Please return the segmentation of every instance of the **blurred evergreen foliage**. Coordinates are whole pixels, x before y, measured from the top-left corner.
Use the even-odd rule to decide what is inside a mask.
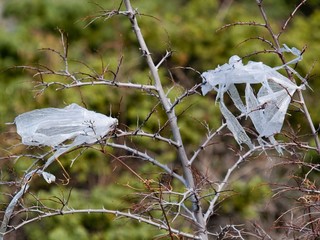
[[[270,187],[259,176],[255,176],[252,178],[247,180],[234,182],[231,186],[232,191],[229,194],[222,207],[227,215],[234,217],[238,215],[243,218],[248,219],[253,219],[257,218],[262,210],[261,208],[265,203],[264,201],[268,200],[272,194]]]
[[[53,69],[63,68],[62,60],[49,49],[62,50],[59,28],[67,34],[69,41],[70,69],[92,72],[87,66],[98,72],[102,72],[102,66],[108,66],[114,72],[122,56],[123,60],[118,78],[122,81],[140,82],[149,82],[147,66],[138,50],[137,43],[129,22],[126,18],[118,16],[108,19],[99,19],[89,24],[99,12],[118,8],[120,1],[111,1],[97,0],[90,2],[86,0],[5,0],[0,2],[3,11],[0,27],[0,64],[1,68],[0,89],[0,111],[1,149],[5,149],[8,133],[15,130],[3,124],[13,121],[14,117],[23,112],[42,107],[62,107],[72,102],[83,103],[90,109],[120,117],[121,128],[135,129],[138,118],[141,123],[157,103],[148,96],[136,91],[97,86],[57,91],[54,87],[46,90],[41,96],[34,90],[33,73],[16,68],[16,66],[44,64]],[[137,0],[132,3],[142,14],[138,17],[141,24],[141,28],[154,58],[159,61],[168,49],[173,50],[173,55],[166,63],[160,74],[169,88],[173,80],[178,86],[169,94],[173,101],[187,88],[201,82],[200,75],[183,67],[191,67],[201,72],[224,63],[233,55],[244,56],[265,49],[269,46],[254,38],[258,36],[269,38],[265,29],[249,26],[236,26],[216,31],[223,25],[240,21],[249,21],[262,22],[255,0],[245,0],[233,1],[229,0],[211,1],[202,0],[150,1]],[[126,199],[132,192],[124,185],[129,181],[131,186],[142,184],[137,179],[111,157],[89,150],[69,168],[72,153],[61,160],[72,178],[70,184],[63,189],[59,186],[36,185],[33,189],[45,189],[38,192],[38,198],[49,199],[64,192],[72,191],[70,203],[79,208],[110,207],[117,206],[123,209],[130,208],[133,199]],[[111,216],[99,215],[72,215],[42,220],[25,228],[26,239],[150,239],[155,234],[151,227],[128,220],[116,221]],[[320,123],[320,105],[314,100],[320,87],[318,58],[320,33],[320,2],[316,0],[307,2],[294,18],[281,38],[290,47],[294,46],[301,49],[307,44],[307,49],[303,56],[304,60],[296,68],[302,76],[309,74],[310,84],[314,91],[310,91],[309,108],[316,125]],[[217,128],[221,122],[218,110],[214,103],[214,96],[205,98],[195,95],[180,104],[176,111],[180,114],[179,122],[186,146],[196,146],[206,134],[206,129],[202,124],[203,120],[207,122],[211,128]],[[247,185],[240,181],[233,186],[242,193],[221,209],[226,212],[241,211],[245,218],[255,218],[255,204],[270,196],[269,189],[265,186],[256,191],[251,189],[264,183],[262,179],[254,177]],[[299,1],[283,0],[265,0],[266,9],[274,26],[279,29]],[[176,157],[167,145],[154,141],[137,139],[140,145],[161,156],[161,161],[174,164]],[[143,130],[154,132],[165,122],[163,109],[158,107]],[[153,173],[156,177],[157,169],[151,166],[142,166],[138,159],[130,159],[130,164],[138,173],[147,178]],[[263,61],[271,66],[281,65],[279,61],[274,55],[261,54],[244,59]],[[2,163],[3,169],[10,169],[20,175],[27,163],[13,167],[10,163]],[[304,121],[293,113],[289,120],[297,124],[301,124],[303,133],[310,131],[303,126]],[[52,171],[61,172],[61,168],[57,166]],[[164,129],[164,135],[169,136],[170,132]],[[1,150],[0,154],[5,155],[5,151]]]

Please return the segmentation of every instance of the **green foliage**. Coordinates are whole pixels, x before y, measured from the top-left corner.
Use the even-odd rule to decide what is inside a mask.
[[[32,31],[42,31],[44,30],[53,33],[58,28],[64,29],[73,38],[78,38],[84,35],[83,25],[76,23],[92,11],[92,5],[88,4],[85,0],[74,0],[68,1],[68,4],[62,0],[53,1],[45,0],[37,0],[27,1],[11,0],[6,2],[4,16],[10,17],[14,17],[16,21],[19,21],[25,24],[18,26],[25,29],[26,27],[33,26]]]
[[[258,176],[255,176],[247,181],[239,180],[233,183],[230,189],[232,189],[229,196],[222,204],[222,210],[229,215],[238,215],[238,214],[246,219],[253,219],[259,216],[261,205],[265,204],[271,198],[272,192],[269,185],[262,179]]]
[[[56,239],[58,238],[71,240],[76,239],[116,239],[120,240],[127,239],[150,239],[159,230],[155,230],[150,226],[142,224],[133,220],[121,218],[119,219],[112,215],[99,213],[83,213],[77,214],[67,215],[44,219],[39,222],[29,225],[25,229],[30,239]],[[53,188],[49,192],[43,191],[38,192],[37,197],[48,206],[54,208],[61,208],[61,201],[68,201],[68,207],[63,210],[74,209],[95,209],[100,208],[110,209],[115,208],[124,210],[130,207],[131,199],[128,188],[119,184],[115,184],[107,187],[99,186],[95,186],[88,193],[88,190],[61,188]],[[29,196],[28,201],[34,200],[33,196]]]
[[[0,132],[9,131],[8,126],[1,123],[13,121],[14,117],[23,112],[42,107],[62,107],[72,102],[82,103],[90,109],[106,114],[119,117],[122,129],[134,129],[143,122],[157,103],[156,99],[138,91],[97,86],[56,91],[57,86],[47,89],[43,95],[36,95],[40,92],[34,90],[34,81],[42,81],[38,78],[32,79],[33,73],[10,68],[19,65],[30,65],[45,64],[52,69],[59,70],[63,68],[63,62],[51,49],[63,52],[58,28],[63,30],[69,37],[69,47],[70,69],[92,74],[96,72],[101,74],[106,65],[111,72],[116,70],[121,57],[123,61],[118,74],[118,81],[141,83],[150,82],[149,72],[137,47],[137,43],[128,20],[118,15],[110,19],[101,18],[89,24],[101,11],[100,4],[103,9],[117,9],[120,1],[96,1],[94,5],[85,0],[6,0],[4,4],[4,23],[0,29],[0,61],[1,65],[0,96]],[[166,50],[173,50],[173,56],[165,62],[159,73],[168,88],[173,82],[177,85],[168,96],[173,102],[189,87],[202,81],[200,76],[193,71],[182,68],[190,66],[200,72],[224,63],[233,55],[245,56],[264,49],[268,49],[268,45],[256,39],[257,36],[267,37],[266,29],[249,26],[236,26],[216,31],[223,25],[240,21],[248,21],[263,22],[253,0],[234,1],[230,8],[224,9],[215,1],[196,0],[188,1],[152,1],[138,0],[133,3],[140,13],[141,29],[152,52],[152,57],[160,62]],[[85,152],[70,169],[70,160],[78,153],[72,153],[60,159],[70,175],[72,191],[70,206],[76,208],[112,208],[129,209],[136,199],[131,196],[132,191],[124,185],[130,181],[130,186],[143,188],[141,182],[124,168],[119,169],[112,157],[91,150]],[[126,219],[116,219],[110,215],[96,214],[76,214],[45,219],[24,228],[29,239],[149,239],[160,230]],[[199,94],[195,94],[179,104],[176,109],[183,138],[190,154],[194,152],[194,147],[201,143],[207,132],[206,123],[210,129],[216,129],[221,123],[220,113],[214,102],[214,94],[204,98]],[[280,38],[290,47],[294,46],[301,49],[308,43],[308,48],[304,55],[304,61],[298,65],[297,69],[303,76],[309,72],[313,63],[318,59],[320,33],[316,31],[319,27],[320,19],[319,3],[315,0],[307,3],[303,11],[306,15],[299,14],[288,27],[288,31]],[[261,178],[254,176],[247,182],[237,181],[231,186],[232,192],[222,205],[222,211],[231,215],[236,214],[246,219],[252,219],[258,216],[257,208],[271,196],[271,189]],[[147,147],[148,153],[159,156],[158,161],[175,164],[176,155],[172,147],[155,140],[138,138],[133,138],[132,143]],[[271,14],[273,25],[280,26],[290,13],[294,1],[265,0],[267,12]],[[49,187],[44,181],[32,187],[41,199],[47,199],[53,207],[58,205],[53,201],[52,196],[67,197],[69,189],[54,185]],[[166,123],[164,110],[159,105],[142,130],[148,132],[156,132]],[[131,167],[144,177],[153,178],[160,171],[156,167],[142,164],[139,160],[129,158]],[[253,55],[250,60],[263,61],[271,66],[277,66],[281,64],[273,55]],[[320,120],[320,104],[308,98],[312,116],[318,124]],[[318,62],[311,73],[310,84],[313,89],[319,89],[320,85],[316,77],[319,73]],[[30,163],[24,158],[14,169],[17,175],[22,174]],[[61,167],[57,164],[49,170],[55,174],[61,172]],[[165,127],[160,134],[170,138],[171,132]],[[55,81],[68,81],[55,76],[47,76]],[[105,77],[111,80],[113,76],[109,71]],[[5,141],[5,135],[0,135],[1,141]],[[43,48],[51,48],[45,51],[37,51]],[[302,131],[308,131],[302,123]]]

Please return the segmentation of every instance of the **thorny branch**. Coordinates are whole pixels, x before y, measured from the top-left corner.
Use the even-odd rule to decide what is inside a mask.
[[[292,19],[296,13],[307,0],[302,0],[296,7],[290,15],[289,17],[283,25],[280,31],[277,34],[272,27],[265,11],[262,0],[256,0],[261,16],[265,23],[247,22],[238,22],[225,25],[218,30],[224,29],[229,27],[241,25],[245,25],[259,27],[263,27],[267,30],[269,34],[273,41],[266,40],[265,38],[258,37],[258,39],[268,44],[271,48],[271,50],[258,51],[258,52],[248,55],[249,56],[254,54],[261,53],[272,52],[277,54],[281,61],[286,71],[289,78],[294,81],[293,75],[297,75],[297,76],[303,83],[307,85],[307,83],[305,79],[299,76],[297,72],[289,67],[287,62],[281,49],[281,44],[279,39],[280,37],[286,29],[288,24]],[[302,89],[297,89],[299,100],[298,101],[302,108],[302,111],[306,118],[309,126],[311,130],[317,149],[318,154],[320,154],[320,141],[317,130],[315,128],[305,101],[303,96]],[[306,50],[304,49],[301,54]]]
[[[156,65],[155,65],[140,29],[138,23],[136,16],[137,12],[133,9],[129,0],[124,1],[127,11],[130,12],[128,16],[139,43],[141,52],[145,57],[151,73],[156,88],[159,95],[159,98],[170,122],[171,130],[175,141],[180,144],[178,151],[179,159],[180,159],[186,181],[187,188],[191,189],[196,190],[192,172],[190,166],[188,162],[188,158],[183,144],[182,139],[174,110],[171,108],[171,104],[166,95],[163,89],[159,74],[158,73]],[[206,225],[203,217],[202,210],[195,191],[193,197],[193,211],[200,227],[200,237],[204,240],[208,238],[206,232]]]
[[[279,32],[278,36],[279,38],[281,34],[283,34],[287,27],[289,23],[293,18],[296,13],[300,8],[301,6],[307,2],[307,0],[302,0],[296,7],[292,12],[289,17],[283,25],[280,32]]]
[[[283,64],[286,64],[283,54],[280,50],[280,45],[279,38],[288,23],[291,19],[290,17],[284,25],[284,29],[277,34],[274,32],[270,24],[266,14],[262,5],[262,1],[257,1],[259,9],[263,18],[265,22],[265,26],[269,32],[271,37],[272,37],[274,44],[278,50],[278,55],[280,58]],[[317,132],[315,128],[311,117],[304,99],[301,88],[297,90],[299,96],[301,107],[302,105],[303,111],[303,112],[309,124],[312,133],[314,137],[317,148],[317,151],[319,155],[320,153],[320,140]],[[292,81],[293,80],[292,71],[290,71],[286,66],[285,68],[289,77]],[[298,9],[306,2],[302,1],[295,9],[292,14],[291,16],[293,16]]]
[[[104,85],[118,87],[126,88],[139,89],[146,91],[147,93],[151,93],[151,91],[155,91],[157,89],[153,85],[149,85],[139,84],[127,82],[119,82],[114,80],[110,80],[106,79],[102,76],[97,76],[80,72],[78,73],[67,73],[63,70],[64,71],[57,71],[46,68],[47,69],[43,69],[35,67],[26,66],[22,66],[17,68],[22,68],[30,70],[33,70],[37,72],[34,76],[35,77],[40,75],[42,77],[46,75],[52,75],[65,77],[73,79],[74,81],[70,83],[56,82],[57,81],[51,82],[45,82],[43,81],[35,87],[44,87],[39,91],[43,92],[47,88],[53,85],[60,86],[55,90],[61,90],[65,89],[81,87],[99,85]],[[84,76],[80,78],[75,75]]]
[[[143,153],[139,151],[128,146],[119,144],[111,143],[106,143],[108,144],[106,145],[111,147],[125,150],[131,153],[136,156],[140,157],[143,160],[145,160],[157,166],[166,171],[166,172],[174,177],[179,180],[182,184],[186,185],[185,179],[179,175],[174,172],[167,166],[161,163],[150,156],[146,153]]]
[[[34,211],[41,214],[40,215],[40,216],[29,219],[24,221],[7,232],[8,233],[19,229],[26,225],[40,220],[46,218],[56,216],[66,215],[78,213],[91,214],[97,213],[99,214],[103,213],[107,214],[111,214],[117,217],[125,217],[149,224],[158,228],[168,230],[168,226],[165,222],[161,222],[157,219],[147,218],[134,214],[129,211],[127,212],[123,212],[115,210],[101,209],[79,209],[63,210],[47,212],[42,211],[38,209]],[[201,238],[192,234],[189,234],[173,228],[171,227],[171,231],[179,236],[187,237],[193,239],[201,239]],[[34,210],[26,209],[26,211],[30,211],[32,212]]]

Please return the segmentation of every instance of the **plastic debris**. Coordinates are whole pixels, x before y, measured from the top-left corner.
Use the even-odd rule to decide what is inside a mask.
[[[50,184],[50,183],[55,182],[56,178],[53,174],[43,171],[42,174],[42,175],[46,182]]]
[[[227,126],[229,129],[233,134],[237,143],[241,146],[242,142],[243,143],[250,147],[248,148],[254,148],[250,139],[247,135],[245,131],[240,124],[236,118],[227,108],[224,104],[225,103],[221,102],[220,105],[221,112],[224,117],[227,121]]]
[[[247,65],[244,65],[239,56],[232,56],[227,63],[212,70],[205,72],[201,75],[203,79],[202,92],[205,96],[209,91],[214,90],[217,92],[216,101],[220,103],[220,109],[227,123],[228,128],[233,134],[240,146],[243,143],[252,148],[253,144],[234,114],[227,109],[224,103],[224,94],[227,93],[240,113],[250,118],[259,136],[258,142],[261,143],[263,137],[269,138],[270,143],[275,144],[276,142],[273,136],[281,131],[286,113],[292,97],[297,89],[305,89],[304,85],[298,86],[276,70],[287,67],[287,64],[280,67],[272,68],[260,62],[254,62],[250,61]],[[300,51],[295,48],[290,49],[285,45],[282,51],[290,52],[299,57],[289,62],[294,63],[301,60]],[[245,92],[242,97],[236,86],[240,84],[245,85]],[[257,94],[254,93],[253,84],[259,89]]]
[[[118,120],[93,111],[90,111],[76,104],[72,104],[62,109],[54,108],[49,108],[39,109],[24,113],[16,117],[14,122],[15,122],[17,129],[17,133],[22,137],[22,144],[34,146],[50,146],[54,148],[55,152],[52,157],[47,160],[46,167],[56,158],[74,147],[84,144],[94,144],[109,133],[114,130],[118,123]],[[45,179],[52,181],[50,177],[44,176]],[[74,140],[71,142],[64,143],[68,140]]]

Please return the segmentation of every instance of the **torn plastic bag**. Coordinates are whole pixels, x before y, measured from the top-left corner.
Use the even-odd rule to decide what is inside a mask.
[[[115,128],[118,123],[117,119],[92,111],[90,111],[76,104],[72,104],[62,109],[54,108],[49,108],[39,109],[24,113],[16,117],[14,122],[15,122],[17,129],[17,133],[22,137],[22,143],[26,145],[37,146],[45,145],[53,147],[56,150],[52,157],[47,162],[46,167],[57,157],[73,148],[82,144],[93,144],[105,136]],[[68,140],[74,140],[70,143],[64,143]]]
[[[251,150],[253,147],[253,145],[250,139],[236,118],[227,108],[224,104],[225,103],[221,102],[220,105],[221,112],[224,117],[226,120],[227,126],[234,136],[237,143],[241,146],[242,143],[246,144]]]
[[[239,144],[244,143],[251,148],[253,145],[248,140],[247,136],[244,135],[245,131],[236,118],[232,113],[226,114],[227,110],[224,104],[224,94],[228,93],[234,104],[241,113],[246,115],[251,119],[254,126],[259,135],[259,138],[268,137],[271,143],[275,142],[273,135],[280,132],[283,124],[286,113],[292,97],[297,89],[305,89],[304,85],[298,86],[290,80],[276,71],[287,66],[286,64],[281,67],[272,68],[260,62],[254,62],[250,61],[247,65],[244,65],[238,56],[232,56],[227,63],[212,70],[202,73],[203,82],[202,89],[203,95],[206,95],[209,91],[214,90],[217,92],[216,101],[220,103],[220,109],[227,122],[229,130],[233,133],[235,138]],[[243,98],[236,87],[239,84],[245,84],[246,88]],[[299,57],[289,62],[294,62],[294,63],[302,59],[299,55],[299,50],[294,48],[291,52]],[[254,94],[251,84],[260,84],[260,88],[257,94]],[[289,51],[287,46],[284,50]],[[245,99],[245,103],[241,100]]]
[[[26,145],[38,146],[43,145],[54,147],[70,139],[75,139],[74,142],[93,143],[103,137],[118,124],[118,120],[93,111],[88,110],[75,104],[72,104],[62,109],[52,108],[39,109],[24,113],[16,117],[15,122],[18,134],[22,137],[22,143]]]

